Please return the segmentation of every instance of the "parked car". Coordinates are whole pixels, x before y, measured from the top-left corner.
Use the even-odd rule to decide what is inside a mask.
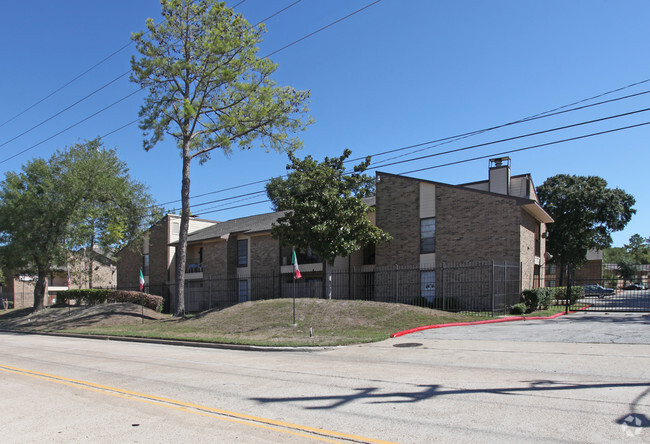
[[[625,290],[645,290],[648,288],[644,285],[639,283],[632,283],[634,284],[630,284],[624,287]]]
[[[593,284],[591,285],[585,285],[584,290],[585,296],[597,296],[600,298],[606,295],[614,294],[615,290],[611,288],[607,288],[602,286],[598,284]]]

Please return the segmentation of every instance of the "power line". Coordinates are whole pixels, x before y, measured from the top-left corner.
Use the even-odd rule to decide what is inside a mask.
[[[11,139],[1,144],[0,143],[0,148],[37,128],[48,121],[61,114],[92,96],[106,87],[125,76],[131,73],[131,69],[115,78],[103,86],[97,89],[78,101],[58,112],[52,116]],[[29,150],[34,148],[60,134],[76,126],[80,123],[88,119],[87,117],[81,121],[50,137],[14,155],[0,162],[1,164]],[[301,2],[303,0],[298,0],[259,22],[258,24],[250,26],[249,29],[263,22],[270,19],[287,10],[293,6]],[[139,118],[106,134],[108,135],[112,134],[133,124],[139,121]],[[103,110],[105,110],[116,104],[129,97],[134,94],[129,94]],[[244,0],[232,7],[234,8],[245,2],[247,0]],[[276,53],[286,48],[286,47],[274,52]],[[97,116],[97,112],[89,117]],[[348,17],[343,18],[336,21],[338,22]],[[305,39],[307,37],[304,37],[299,40]],[[71,80],[68,84],[73,82]],[[348,16],[354,15],[354,13]],[[139,91],[145,88],[141,88]],[[316,34],[313,33],[309,35]]]
[[[437,156],[504,142],[569,128],[597,122],[648,111],[650,109],[643,109],[635,111],[588,121],[527,134],[485,143],[460,148],[417,158],[388,164],[380,164],[371,168],[372,170],[380,167],[404,163],[424,158]],[[544,116],[538,115],[535,119],[552,116],[582,109],[593,106],[600,105],[641,95],[650,93],[650,90],[622,97],[617,98],[550,114]],[[190,197],[190,199],[194,199],[208,195],[215,194],[267,182],[271,179],[266,179],[223,189],[213,191]],[[438,141],[444,141],[455,138],[460,136],[451,136],[437,140],[390,150],[370,155],[372,157],[424,145]],[[526,119],[521,119],[517,121],[482,130],[465,133],[465,135],[471,135],[489,131],[518,123],[524,123]],[[167,202],[161,205],[180,202],[180,198],[176,200]],[[362,160],[366,158],[364,157],[345,161],[347,162]],[[392,159],[386,159],[385,162]],[[450,140],[452,142],[457,140]]]
[[[365,6],[337,20],[309,34],[281,48],[271,53],[266,55],[265,58],[271,56],[292,46],[336,24],[364,10],[380,2],[382,0],[377,0],[372,3]]]
[[[128,47],[133,44],[133,39],[126,44],[107,56],[66,83],[39,100],[1,124],[0,123],[0,128],[9,123],[46,100],[76,81],[107,61]],[[247,0],[243,0],[231,8],[233,9],[244,3]],[[288,9],[291,5],[284,9]]]
[[[141,88],[118,100],[85,118],[73,124],[53,135],[23,150],[1,161],[0,160],[0,164],[2,164],[28,151],[29,151],[63,133],[75,127],[97,115],[118,104],[130,97],[140,92],[144,88]]]
[[[0,128],[30,110],[68,86],[88,73],[108,60],[132,44],[133,42],[131,41],[92,66],[63,85],[41,99],[31,105],[27,108],[15,115],[8,120],[1,124],[0,123]],[[122,77],[123,75],[119,77],[118,78]]]
[[[99,92],[109,86],[129,73],[129,71],[110,81],[99,88],[93,91],[81,99],[73,103],[67,107],[56,113],[32,127],[28,129],[16,136],[0,144],[0,148],[34,130],[42,125],[67,111],[80,103],[81,103]]]
[[[410,159],[398,161],[390,163],[380,164],[376,168],[410,162],[423,159],[467,150],[476,148],[515,140],[533,136],[562,130],[613,119],[627,116],[650,111],[650,107],[644,109],[638,110],[611,116],[573,124],[549,129],[503,139],[483,143],[432,154]]]
[[[408,174],[421,171],[464,163],[513,153],[544,147],[555,145],[561,143],[583,139],[611,133],[635,128],[650,124],[650,121],[638,124],[626,126],[589,134],[545,143],[496,153],[492,154],[448,163],[404,172],[398,174]]]
[[[650,125],[650,121],[641,123],[617,128],[588,134],[559,140],[548,142],[541,144],[510,150],[460,160],[402,172],[397,174],[403,175],[433,169],[456,165],[473,161],[487,159],[494,157],[540,148],[547,147],[559,144],[607,134],[615,132],[627,130],[647,125]],[[269,203],[269,198],[264,201],[260,201],[221,209],[207,212],[202,214],[208,214],[216,212],[239,208],[256,205],[263,203]],[[378,167],[372,167],[367,170],[376,170]]]
[[[641,92],[582,106],[560,111],[556,111],[572,105],[567,105],[548,111],[514,121],[499,125],[456,135],[420,143],[377,153],[372,155],[374,157],[378,156],[420,147],[431,144],[436,144],[412,152],[404,155],[407,155],[422,151],[480,134],[518,124],[571,112],[635,97],[650,93],[650,89]],[[364,157],[353,159],[348,161],[356,161],[364,159]],[[607,92],[593,97],[600,97],[611,92]],[[573,104],[581,103],[589,99],[585,99]],[[617,89],[612,91],[618,91],[627,87]],[[632,85],[644,83],[644,81]]]

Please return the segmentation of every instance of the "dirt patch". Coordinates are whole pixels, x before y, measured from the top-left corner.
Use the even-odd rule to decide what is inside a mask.
[[[48,308],[32,314],[31,309],[17,310],[0,316],[0,328],[9,329],[46,331],[65,330],[65,329],[102,326],[115,326],[142,323],[142,321],[168,319],[170,316],[130,303],[114,303],[77,307],[62,307]]]

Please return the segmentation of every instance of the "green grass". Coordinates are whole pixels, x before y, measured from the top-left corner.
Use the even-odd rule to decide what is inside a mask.
[[[125,308],[120,308],[121,317],[113,316],[109,312],[111,305],[106,305],[102,313],[97,306],[77,308],[70,313],[67,308],[46,309],[44,314],[17,313],[7,317],[0,315],[0,328],[36,331],[52,331],[69,333],[135,337],[267,346],[333,346],[380,341],[389,338],[392,333],[425,325],[482,320],[489,317],[451,313],[408,305],[362,301],[345,301],[314,299],[297,299],[296,304],[296,326],[293,325],[293,315],[292,300],[288,299],[273,300],[243,303],[220,311],[213,310],[185,318],[175,318],[165,317],[159,320],[149,319],[143,323],[138,316],[139,307],[125,319],[130,322],[123,322]],[[101,320],[104,325],[92,324],[88,319]],[[83,309],[95,311],[91,316]],[[26,322],[27,316],[31,316],[30,322]]]
[[[213,310],[180,318],[175,318],[144,309],[145,319],[143,323],[141,307],[130,304],[114,304],[74,307],[49,308],[34,314],[29,309],[0,311],[0,329],[116,336],[264,346],[336,346],[380,341],[389,338],[391,334],[421,326],[492,319],[490,312],[477,315],[453,313],[408,305],[365,301],[348,301],[313,299],[296,299],[296,326],[293,325],[293,308],[291,299],[272,300],[243,303],[223,310]],[[548,316],[564,311],[564,307],[552,306],[548,310],[531,313],[523,316]]]

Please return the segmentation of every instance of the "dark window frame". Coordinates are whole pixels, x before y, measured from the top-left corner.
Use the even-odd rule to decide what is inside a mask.
[[[248,267],[248,239],[238,239],[237,242],[237,267]],[[242,252],[242,246],[244,247]]]
[[[435,253],[436,249],[436,217],[430,218],[424,218],[420,220],[420,254],[426,254]],[[432,229],[428,228],[432,227]]]

